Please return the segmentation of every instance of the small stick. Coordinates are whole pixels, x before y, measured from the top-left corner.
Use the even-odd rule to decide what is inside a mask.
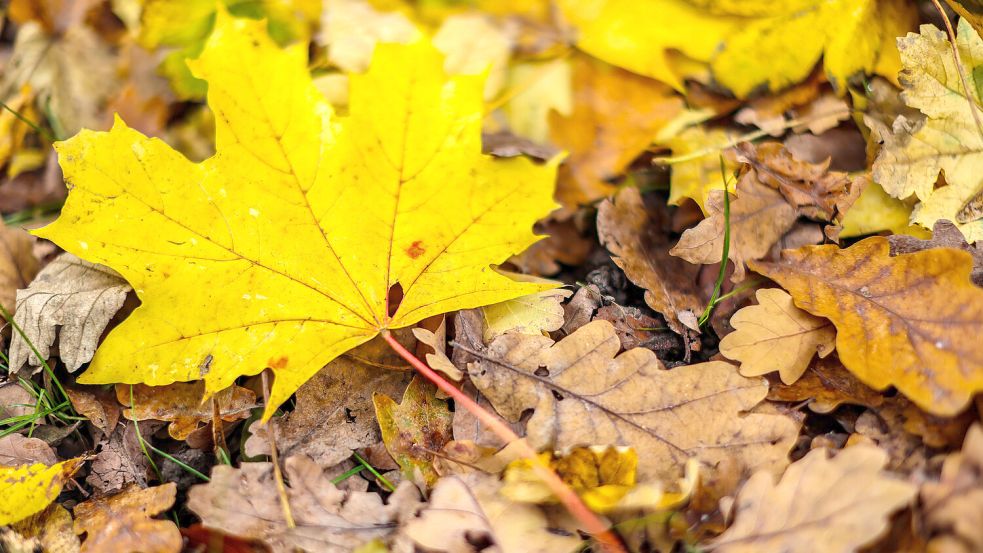
[[[275,438],[275,427],[268,421],[263,423],[267,429],[267,434],[270,445],[275,481],[279,497],[286,523],[289,528],[295,528],[295,524],[289,504],[289,502],[278,458],[278,453]],[[268,370],[262,371],[262,383],[264,398],[264,404],[269,405],[270,390],[268,376]]]
[[[443,378],[399,343],[386,329],[381,334],[391,347],[421,374],[454,399],[456,403],[470,412],[484,425],[506,443],[517,443],[521,454],[532,462],[532,469],[550,488],[557,498],[600,544],[603,550],[609,553],[625,553],[625,549],[604,523],[591,511],[568,485],[547,465],[539,458],[537,454],[525,441],[520,439],[501,419],[484,409],[473,400]]]

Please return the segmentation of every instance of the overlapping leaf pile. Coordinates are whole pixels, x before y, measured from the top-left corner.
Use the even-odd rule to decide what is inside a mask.
[[[983,156],[983,103],[975,74],[983,62],[978,9],[958,0],[942,15],[931,1],[873,0],[627,0],[381,3],[364,0],[209,1],[199,0],[11,0],[0,45],[0,213],[0,306],[4,308],[0,440],[0,550],[176,552],[196,548],[236,551],[565,551],[602,546],[568,513],[537,471],[548,465],[629,551],[979,551],[983,502],[983,357],[976,338],[983,333]],[[531,456],[418,374],[383,338],[396,341],[513,430],[539,457]],[[958,15],[953,42],[943,21]]]

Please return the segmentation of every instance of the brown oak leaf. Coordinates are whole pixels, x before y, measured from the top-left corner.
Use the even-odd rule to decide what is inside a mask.
[[[252,409],[257,406],[255,393],[245,388],[234,385],[213,395],[209,401],[203,402],[205,387],[205,381],[178,382],[164,386],[131,385],[121,384],[116,385],[117,401],[127,407],[122,411],[125,418],[135,421],[153,420],[169,422],[168,432],[171,437],[177,440],[184,440],[201,425],[210,421],[213,416],[212,401],[218,405],[221,419],[228,422],[248,418]]]
[[[983,428],[977,423],[967,433],[962,451],[950,454],[944,462],[939,482],[926,482],[922,487],[920,494],[925,523],[932,537],[929,543],[929,550],[957,553],[970,553],[983,550]]]
[[[108,551],[139,551],[145,553],[176,553],[182,550],[181,533],[171,520],[157,520],[152,517],[165,511],[173,505],[176,494],[176,484],[169,483],[164,485],[143,489],[132,483],[120,493],[107,497],[90,499],[76,506],[73,510],[75,517],[74,529],[76,534],[85,536],[80,553],[96,553]]]

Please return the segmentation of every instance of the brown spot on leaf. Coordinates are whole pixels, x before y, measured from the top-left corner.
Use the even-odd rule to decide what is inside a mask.
[[[427,251],[422,246],[422,240],[415,240],[406,251],[407,255],[414,259],[418,258],[421,255]]]
[[[289,358],[286,356],[281,356],[273,360],[272,357],[268,362],[269,368],[276,369],[285,369],[287,366]]]

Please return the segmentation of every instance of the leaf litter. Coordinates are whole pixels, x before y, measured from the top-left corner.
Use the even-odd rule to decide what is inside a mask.
[[[378,3],[359,0],[232,2],[11,0],[0,42],[0,213],[0,299],[6,324],[0,330],[1,549],[9,550],[173,552],[219,542],[225,550],[319,551],[872,551],[978,551],[983,368],[975,338],[981,331],[980,178],[980,21],[968,1],[865,0],[861,2],[678,0],[579,2]],[[433,367],[439,389],[411,372],[419,359]]]

